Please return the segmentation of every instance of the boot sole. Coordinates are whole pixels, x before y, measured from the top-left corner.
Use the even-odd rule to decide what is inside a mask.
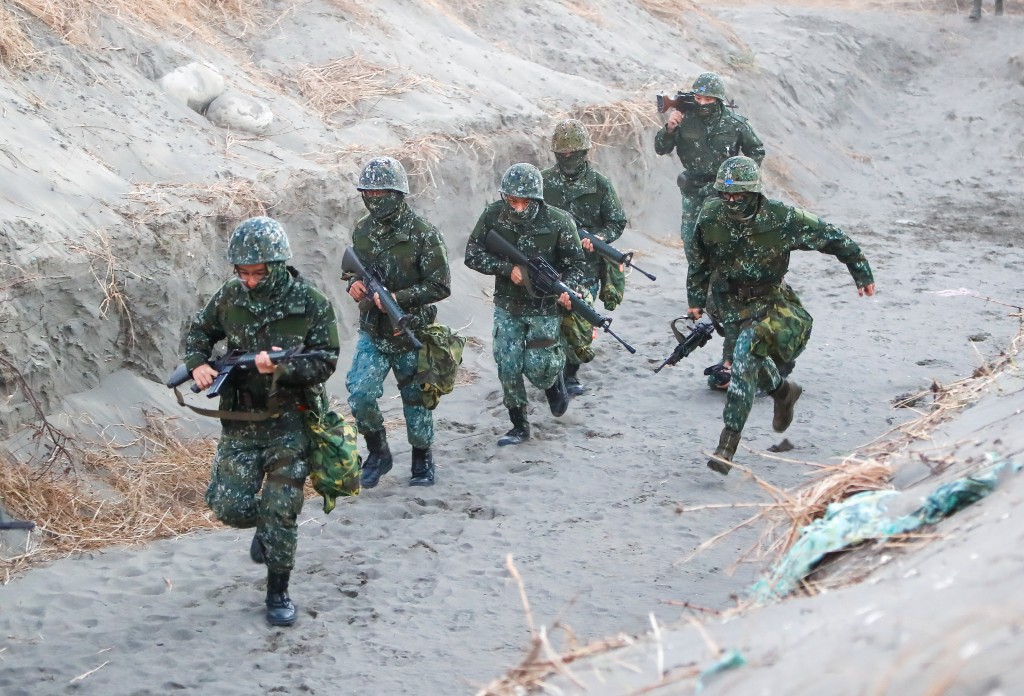
[[[787,405],[789,411],[788,418],[784,420],[773,418],[773,430],[777,432],[785,432],[790,426],[794,417],[794,411],[795,405],[801,396],[803,391],[801,386],[797,384],[793,384],[793,395],[791,399],[787,399]]]

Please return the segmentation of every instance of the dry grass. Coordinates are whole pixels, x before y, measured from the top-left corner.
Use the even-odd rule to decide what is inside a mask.
[[[325,119],[347,109],[354,109],[359,103],[401,94],[430,81],[425,78],[411,75],[401,68],[380,66],[365,59],[356,53],[346,58],[335,60],[320,66],[302,65],[293,79],[308,106]]]
[[[72,44],[85,45],[90,44],[90,33],[102,13],[159,30],[194,34],[204,37],[212,37],[211,28],[224,28],[230,23],[240,23],[245,31],[254,27],[262,7],[262,0],[12,0],[12,3],[42,22],[63,40]]]
[[[8,69],[21,69],[31,67],[41,56],[23,29],[21,20],[13,14],[5,7],[0,7],[0,65]]]
[[[149,417],[145,426],[129,429],[136,437],[127,444],[97,443],[81,449],[82,473],[40,474],[38,469],[22,464],[0,463],[0,497],[11,516],[35,521],[41,541],[35,549],[13,558],[0,559],[0,568],[8,577],[32,564],[110,546],[144,543],[218,525],[202,503],[215,443],[209,439],[183,439],[171,420]]]
[[[652,16],[661,21],[681,28],[686,26],[683,20],[683,15],[687,12],[697,12],[699,8],[696,3],[691,0],[635,0],[635,4]]]
[[[121,214],[139,224],[147,224],[163,216],[180,212],[183,201],[190,200],[199,202],[210,207],[209,217],[221,215],[235,219],[265,215],[274,204],[270,187],[260,182],[239,177],[235,177],[211,184],[193,183],[151,183],[137,184],[124,196],[132,205],[123,206],[120,210]]]
[[[124,331],[129,350],[135,347],[134,319],[129,306],[130,299],[126,293],[127,280],[131,277],[144,280],[144,277],[128,269],[113,251],[110,240],[103,230],[94,230],[95,241],[65,242],[68,251],[86,256],[90,264],[90,271],[104,296],[99,307],[101,317],[106,318],[111,310],[114,309],[124,324]]]
[[[607,21],[600,11],[592,7],[590,3],[585,0],[563,0],[566,7],[574,14],[589,22],[598,26],[607,26]]]

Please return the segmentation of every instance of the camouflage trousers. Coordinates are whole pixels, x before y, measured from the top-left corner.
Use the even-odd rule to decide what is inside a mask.
[[[595,332],[593,326],[583,319],[571,313],[562,317],[560,325],[560,339],[567,364],[582,364],[592,361],[595,355],[592,345],[595,339]],[[583,296],[585,300],[593,306],[596,300],[600,282],[596,279],[586,279]]]
[[[684,244],[684,251],[688,260],[691,256],[690,251],[694,242],[696,222],[705,203],[709,196],[702,186],[702,188],[681,190],[681,214],[680,237]]]
[[[527,402],[524,375],[536,388],[545,389],[552,386],[565,365],[565,355],[560,338],[561,315],[548,316],[530,315],[514,315],[504,309],[495,307],[492,349],[504,395],[503,404],[510,409],[526,406]]]
[[[755,395],[758,389],[768,392],[774,391],[781,384],[782,380],[773,358],[757,355],[751,347],[755,339],[755,327],[749,327],[741,330],[737,338],[733,354],[731,373],[723,415],[724,424],[728,428],[738,432],[742,431],[752,408]]]
[[[393,371],[400,387],[408,441],[412,447],[425,449],[430,447],[434,438],[434,426],[432,413],[423,403],[422,390],[420,386],[411,382],[418,368],[418,351],[414,350],[398,354],[383,352],[367,332],[359,331],[355,355],[346,379],[346,386],[349,393],[348,403],[352,411],[358,432],[365,434],[384,430],[384,418],[376,402],[383,394],[383,382],[389,371]]]
[[[297,518],[304,504],[303,485],[309,471],[310,439],[303,428],[276,433],[271,437],[221,437],[211,469],[211,480],[205,495],[206,504],[221,523],[238,528],[255,528],[264,545],[267,568],[275,572],[289,571],[293,568],[297,538]]]

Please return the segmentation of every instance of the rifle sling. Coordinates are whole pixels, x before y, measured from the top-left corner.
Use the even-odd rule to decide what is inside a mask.
[[[263,421],[280,416],[282,412],[278,407],[278,400],[276,394],[278,371],[275,369],[270,389],[270,397],[268,401],[272,408],[266,411],[254,412],[239,412],[201,408],[187,403],[176,386],[173,390],[178,403],[198,414],[209,417],[232,421],[257,422]]]

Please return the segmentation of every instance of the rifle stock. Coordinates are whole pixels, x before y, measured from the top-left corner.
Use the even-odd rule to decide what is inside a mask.
[[[632,268],[647,277],[652,281],[656,281],[656,276],[645,271],[636,266],[632,261],[634,252],[622,252],[613,246],[597,237],[597,236],[587,230],[582,228],[577,228],[581,237],[590,240],[593,246],[595,251],[616,264],[621,264]]]
[[[409,325],[413,319],[412,314],[404,313],[391,293],[376,275],[368,270],[360,260],[353,247],[348,247],[343,255],[342,264],[342,273],[358,276],[366,287],[371,301],[375,295],[379,297],[381,305],[388,316],[395,332],[404,334],[418,351],[423,345],[416,337]]]
[[[492,229],[486,231],[481,241],[484,247],[493,253],[503,257],[525,269],[534,288],[541,293],[560,296],[563,292],[569,295],[572,306],[572,311],[580,316],[593,326],[598,327],[613,337],[632,354],[636,352],[634,348],[610,329],[612,319],[601,315],[577,293],[562,281],[556,269],[542,257],[529,258],[514,245]]]

